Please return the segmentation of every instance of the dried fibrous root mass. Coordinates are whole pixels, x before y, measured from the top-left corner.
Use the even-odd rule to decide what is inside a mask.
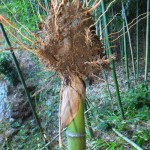
[[[37,52],[43,62],[51,69],[56,71],[63,76],[69,76],[69,74],[75,74],[82,78],[90,75],[102,69],[106,61],[102,59],[104,55],[103,52],[104,51],[101,43],[99,39],[95,34],[95,27],[89,28],[93,23],[92,16],[90,12],[89,13],[87,8],[83,8],[81,4],[73,2],[71,3],[64,1],[58,3],[53,3],[51,9],[47,18],[43,26],[42,33],[42,38],[44,43]]]

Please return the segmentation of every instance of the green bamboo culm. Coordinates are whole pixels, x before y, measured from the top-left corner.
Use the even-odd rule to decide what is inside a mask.
[[[28,99],[28,101],[30,105],[34,116],[36,120],[41,131],[43,132],[43,130],[41,126],[41,124],[39,120],[36,112],[33,105],[30,95],[27,89],[27,87],[25,81],[21,72],[21,70],[19,66],[19,64],[13,51],[11,44],[9,40],[2,24],[1,22],[0,25],[0,26],[4,37],[6,41],[10,48],[10,50],[14,63],[19,76],[23,86],[25,90],[26,95]]]
[[[25,91],[25,93],[26,95],[30,106],[35,119],[38,125],[43,139],[46,143],[48,142],[46,137],[44,136],[44,132],[42,127],[41,124],[40,119],[39,119],[33,104],[32,101],[31,96],[30,98],[30,93],[28,91],[27,86],[26,84],[20,68],[18,61],[15,55],[11,44],[8,38],[2,23],[0,23],[0,27],[4,37],[10,49],[10,54],[11,52],[12,58],[14,63],[20,79]],[[48,147],[45,149],[52,150],[50,149],[52,148]]]
[[[149,54],[149,16],[148,11],[149,13],[149,7],[150,3],[149,0],[147,0],[147,18],[146,31],[146,50],[145,63],[145,70],[144,81],[146,85],[147,80],[148,68],[148,62],[149,58],[148,60]]]
[[[96,34],[100,39],[101,41],[102,37],[103,34],[102,33],[101,21],[100,19],[99,21],[96,25]],[[108,82],[107,83],[106,81],[106,85],[107,89],[110,99],[112,102],[112,109],[113,107],[113,101],[112,96]],[[95,21],[99,18],[97,17],[101,14],[98,14],[98,7],[95,11]],[[107,81],[107,77],[105,70],[102,70],[103,78]]]
[[[137,0],[137,4],[136,8],[137,6],[136,10],[137,8],[136,13],[136,80],[138,78],[139,74],[139,37],[138,30],[139,26],[138,19],[138,0]]]
[[[127,30],[129,43],[131,55],[132,65],[133,70],[134,84],[136,84],[136,78],[135,65],[134,60],[133,49],[131,41],[131,36],[130,35],[129,28],[126,15],[124,5],[122,1],[122,14],[125,21],[126,26]]]
[[[108,82],[108,78],[105,70],[102,70],[103,78],[104,78],[106,82],[106,86],[107,88],[108,94],[110,98],[112,106],[112,110],[114,110],[114,103],[112,95],[110,88],[110,86]]]
[[[118,82],[115,68],[115,64],[114,60],[111,60],[110,65],[113,77],[115,87],[116,91],[116,95],[118,102],[118,103],[120,110],[121,115],[123,120],[125,119],[123,108],[120,95]],[[104,0],[102,0],[101,5],[102,10],[103,14],[103,20],[105,28],[105,34],[107,38],[106,39],[106,45],[108,49],[108,56],[111,56],[112,55],[112,51],[110,47],[110,43],[108,37],[108,31],[107,27],[106,14],[104,13],[105,11]]]
[[[78,112],[76,116],[73,120],[68,126],[66,131],[68,143],[68,150],[86,150],[86,144],[85,140],[86,142],[85,131],[85,127],[84,112],[85,100],[83,99],[81,99],[79,108]]]
[[[125,27],[125,23],[123,19],[123,34],[124,42],[123,40],[124,45],[123,50],[124,48],[124,55],[125,61],[124,59],[125,63],[124,61],[125,65],[126,77],[126,81],[128,89],[130,88],[130,82],[129,77],[129,73],[128,60],[128,55],[126,45],[126,40]]]

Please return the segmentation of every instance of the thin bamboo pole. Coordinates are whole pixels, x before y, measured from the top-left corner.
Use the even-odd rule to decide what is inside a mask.
[[[12,56],[14,63],[20,79],[24,88],[26,95],[28,99],[28,101],[30,105],[34,116],[38,124],[41,131],[42,131],[42,129],[41,124],[39,120],[36,112],[35,111],[31,98],[29,92],[28,92],[26,84],[20,68],[19,65],[19,64],[15,55],[13,51],[13,49],[9,40],[6,33],[4,28],[1,22],[0,25],[0,26],[4,37],[6,41],[10,48],[10,52]]]
[[[125,21],[127,30],[129,43],[131,55],[132,63],[133,72],[134,80],[134,84],[136,84],[136,79],[135,66],[134,60],[133,49],[131,42],[131,38],[128,25],[127,18],[125,12],[124,5],[122,1],[122,7],[123,17]]]
[[[112,96],[109,85],[107,79],[106,73],[105,70],[102,70],[103,76],[106,81],[107,81],[106,84],[106,85],[110,99],[112,103],[112,111],[113,109],[113,101]],[[102,28],[101,21],[100,19],[98,23],[97,21],[96,28],[96,34],[100,39],[101,40],[103,35],[102,32]],[[98,15],[100,14],[97,14],[95,16],[95,21],[98,19]],[[95,13],[96,13],[96,9],[97,10],[96,8]]]
[[[130,88],[130,84],[129,75],[128,60],[128,55],[126,45],[126,36],[125,31],[126,33],[125,28],[125,23],[123,20],[123,32],[124,38],[123,36],[124,40],[123,43],[124,41],[124,52],[125,58],[124,62],[125,60],[125,65],[126,77],[126,81],[128,89]]]
[[[125,119],[124,113],[123,109],[120,95],[118,82],[115,68],[115,63],[113,59],[110,63],[110,65],[113,77],[115,87],[116,91],[116,95],[118,102],[120,110],[120,112],[123,120],[124,119]],[[104,13],[105,11],[104,0],[102,0],[101,5],[102,11],[104,14],[103,13],[103,18],[104,26],[108,25],[107,24],[106,18],[106,14]],[[106,39],[106,46],[108,49],[108,53],[107,51],[108,55],[108,56],[112,55],[112,51],[110,45],[110,43],[108,37]],[[105,31],[105,35],[108,36],[108,30],[106,26]]]
[[[147,0],[147,19],[146,32],[146,50],[145,63],[145,72],[144,81],[146,85],[147,80],[148,70],[148,62],[149,58],[148,60],[149,54],[149,14],[148,16],[150,1],[149,3],[150,0]]]
[[[90,138],[94,138],[94,134],[93,129],[92,130],[90,119],[88,111],[86,114],[85,112],[85,122],[86,120],[88,130],[90,135]],[[88,106],[87,105],[89,104],[85,103],[85,111],[89,110],[88,109]]]
[[[138,0],[137,1],[137,5],[136,8],[137,6],[136,15],[136,23],[137,21],[136,26],[136,80],[138,78],[139,74],[139,37],[138,30],[139,26],[138,19]]]
[[[114,103],[113,98],[111,93],[110,86],[108,83],[108,78],[105,71],[106,70],[102,70],[103,76],[106,81],[106,85],[109,96],[111,101],[112,109],[114,112]]]
[[[14,63],[20,79],[25,91],[27,98],[33,114],[36,121],[38,125],[42,135],[43,139],[47,142],[47,138],[46,140],[45,135],[43,129],[41,125],[41,123],[39,119],[33,104],[32,100],[28,91],[27,86],[26,84],[20,68],[19,65],[18,61],[13,50],[13,48],[9,40],[4,28],[2,23],[0,23],[0,27],[4,37],[7,43],[10,48],[10,52],[12,56],[13,60]],[[49,148],[48,148],[49,150],[51,149]]]

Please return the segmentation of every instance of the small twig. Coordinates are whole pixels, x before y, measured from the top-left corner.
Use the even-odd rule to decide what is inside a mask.
[[[29,51],[33,53],[35,53],[36,50],[34,49],[29,48],[20,41],[10,30],[6,28],[6,32],[7,30],[14,38],[15,40],[16,38],[16,43],[17,41],[19,45],[24,49]]]
[[[88,7],[92,0],[89,0],[88,4],[87,2],[87,7]]]
[[[93,5],[93,7],[87,11],[86,10],[86,14],[87,12],[91,12],[97,8],[101,2],[102,0],[99,1],[98,3],[96,0],[97,3]]]
[[[26,30],[28,34],[34,36],[32,37],[36,38],[32,31],[30,31],[28,27],[24,25],[20,22],[19,22],[14,14],[7,6],[3,1],[4,0],[1,0],[4,5],[9,12],[10,12],[12,16],[18,24]],[[4,17],[0,15],[0,19],[1,21]]]
[[[148,13],[144,13],[135,18],[128,24],[130,30],[136,23],[138,23],[139,22],[145,18],[147,17],[145,16],[139,19],[138,18]],[[119,32],[123,32],[121,31],[126,27],[128,26],[123,26],[119,31],[115,32],[109,34],[105,39],[105,37],[101,40],[104,40],[109,37],[113,37],[111,36],[114,35],[121,33]],[[121,34],[119,37],[123,36],[125,34]],[[136,21],[137,19],[139,20],[134,23],[135,19]],[[150,15],[150,13],[147,14]],[[127,33],[127,32],[128,31],[124,32]],[[117,39],[118,39],[118,38],[117,37]],[[114,42],[114,41],[113,40],[113,42]]]
[[[25,35],[16,27],[14,27],[16,26],[12,24],[9,20],[4,17],[0,20],[4,19],[3,20],[9,25],[11,26],[9,27],[11,27],[17,31],[21,36],[33,44],[33,40],[32,40]]]
[[[136,22],[129,27],[127,31],[119,36],[115,39],[110,42],[115,42],[117,40],[122,36],[128,32],[136,23],[141,21],[142,20],[148,16],[143,16],[145,17],[141,18]],[[148,14],[146,15],[150,15],[150,13]]]
[[[46,88],[50,85],[53,80],[50,81],[50,82],[40,89],[34,93],[31,97],[34,97]],[[56,72],[49,77],[50,78],[51,78],[55,76],[56,74]]]
[[[52,143],[55,139],[59,137],[59,132],[54,138],[43,147],[39,150],[42,150],[46,148],[46,147]],[[62,134],[65,130],[66,131],[67,128],[63,129],[64,130],[60,133]]]
[[[39,0],[37,0],[39,5],[40,6],[42,6],[40,7],[48,13],[50,11],[44,7]]]
[[[101,34],[99,35],[102,36],[105,30],[109,25],[115,18],[116,16],[120,14],[121,13],[118,13],[114,15],[112,19],[111,19],[103,29]]]
[[[96,25],[102,16],[105,15],[105,14],[108,10],[110,7],[116,0],[113,0],[108,6],[103,14],[99,16],[99,17],[96,22],[89,27],[90,28]]]
[[[11,48],[6,48],[3,50],[13,50],[18,49],[20,48],[16,48],[10,47]]]
[[[99,80],[104,82],[105,83],[106,83],[111,86],[114,87],[114,85],[110,84],[110,82],[109,84],[107,80],[106,82],[106,80],[99,77],[93,74],[93,76],[99,79]]]

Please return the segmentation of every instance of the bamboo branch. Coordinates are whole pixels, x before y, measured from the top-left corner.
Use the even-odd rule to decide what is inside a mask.
[[[130,26],[126,31],[125,34],[128,33],[128,31],[138,22],[136,22]],[[114,42],[124,35],[124,34],[122,34],[116,38],[110,42]],[[137,21],[139,22],[144,19],[146,18],[146,16],[142,18]],[[114,33],[110,34],[109,36],[113,34]],[[123,28],[120,30],[121,31]],[[150,15],[149,13],[148,15]],[[126,27],[125,25],[124,27]],[[116,33],[117,35],[117,32]],[[118,31],[118,33],[119,33],[119,32]]]
[[[37,0],[40,7],[48,13],[49,11],[50,10],[46,10],[48,9],[46,8],[41,4],[40,0]]]
[[[101,18],[101,17],[105,15],[108,10],[111,6],[116,0],[113,0],[107,7],[105,11],[104,11],[102,15],[100,15],[96,22],[94,24],[89,27],[90,28],[96,25]],[[102,3],[102,0],[101,1]]]
[[[100,4],[102,0],[100,0],[100,1],[96,3],[96,4],[92,6],[92,8],[85,12],[88,13],[86,12],[91,12],[97,8]]]
[[[107,24],[103,29],[100,36],[104,33],[106,27],[108,27],[110,23],[114,20],[116,16],[120,14],[121,13],[118,13],[113,16],[113,17]]]
[[[128,138],[123,135],[114,128],[111,129],[118,135],[118,136],[122,138],[128,143],[134,147],[138,150],[144,150],[140,147],[135,143]]]
[[[135,18],[130,23],[128,23],[129,29],[131,29],[137,22],[139,22],[145,18],[146,18],[146,14],[150,15],[150,13],[144,13]],[[119,34],[120,32],[122,32],[122,31],[124,27],[128,27],[126,25],[120,29],[119,31],[115,32],[109,34],[108,37],[112,36],[113,35]],[[118,39],[118,37],[111,42],[113,42],[116,41]],[[145,15],[144,17],[142,17],[142,18],[138,19],[140,17],[142,16]],[[135,22],[135,23],[133,23],[135,20],[139,20]],[[119,36],[120,38],[123,34]],[[127,33],[127,31],[126,32]],[[132,23],[133,23],[133,24]]]
[[[6,8],[11,14],[17,23],[26,30],[29,35],[31,35],[36,39],[38,38],[36,37],[35,37],[34,33],[27,28],[27,27],[17,20],[16,16],[14,14],[8,7],[4,2],[5,1],[1,0],[3,4]],[[2,15],[2,19],[6,19],[3,17]]]
[[[54,138],[43,147],[39,150],[43,150],[49,145],[53,142],[55,142],[53,141],[59,137],[59,132]],[[61,131],[61,135],[64,131],[66,131],[67,128],[63,129],[63,131]]]

